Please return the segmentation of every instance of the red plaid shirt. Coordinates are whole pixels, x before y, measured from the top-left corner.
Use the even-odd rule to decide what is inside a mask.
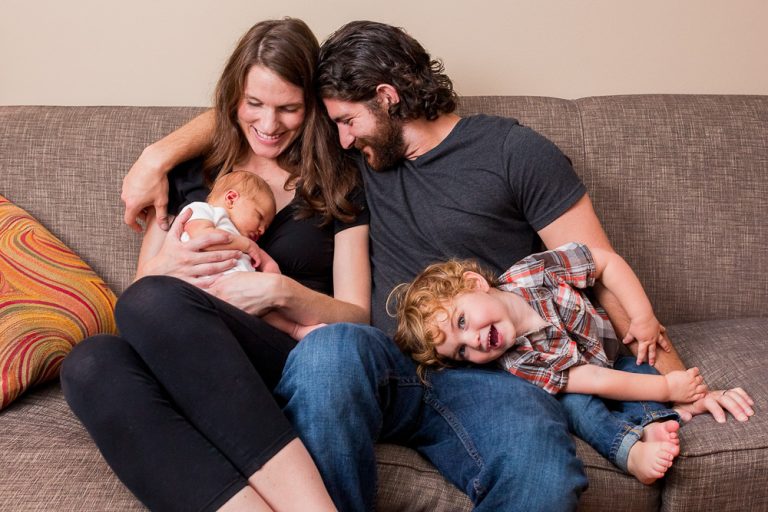
[[[539,331],[517,337],[515,345],[499,359],[500,364],[510,372],[543,388],[550,393],[555,394],[563,390],[567,382],[567,369],[573,366],[587,363],[607,367],[612,365],[602,346],[618,347],[615,333],[604,311],[593,306],[582,290],[594,285],[596,268],[591,252],[584,244],[570,243],[553,250],[528,256],[514,265],[501,276],[499,289],[517,294],[522,297],[550,324]]]

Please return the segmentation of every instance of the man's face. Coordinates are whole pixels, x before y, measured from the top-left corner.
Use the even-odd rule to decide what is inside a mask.
[[[351,102],[337,99],[325,98],[324,102],[330,116],[338,127],[340,143],[346,149],[353,146],[364,154],[369,165],[376,171],[384,170],[395,165],[405,157],[406,145],[403,136],[402,123],[390,117],[384,107],[379,103],[370,104],[358,102]]]

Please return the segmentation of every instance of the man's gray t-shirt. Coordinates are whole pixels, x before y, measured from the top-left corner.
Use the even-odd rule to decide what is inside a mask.
[[[397,166],[380,172],[374,171],[359,157],[370,215],[371,258],[373,283],[372,324],[390,334],[394,333],[395,319],[387,316],[386,299],[395,285],[409,281],[429,264],[451,258],[473,258],[493,272],[499,273],[523,257],[540,250],[541,244],[537,232],[559,217],[585,194],[586,189],[574,172],[570,162],[552,142],[510,118],[478,115],[461,119],[448,136],[435,148],[413,160],[405,160]]]

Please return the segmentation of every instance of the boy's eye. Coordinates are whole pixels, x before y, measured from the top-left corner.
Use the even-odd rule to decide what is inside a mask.
[[[466,346],[462,345],[457,352],[458,359],[463,360],[465,359],[465,352]]]

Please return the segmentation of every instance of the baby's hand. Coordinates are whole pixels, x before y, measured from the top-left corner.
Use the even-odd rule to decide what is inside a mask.
[[[626,345],[631,343],[637,340],[637,363],[638,365],[647,360],[650,365],[654,365],[656,361],[656,344],[660,345],[664,351],[670,352],[671,348],[664,335],[666,330],[658,321],[655,316],[651,316],[643,318],[632,319],[627,333],[622,341]]]
[[[254,268],[258,268],[262,265],[261,256],[262,252],[256,243],[252,240],[244,237],[248,242],[247,246],[243,252],[247,254],[252,260],[252,264]]]
[[[694,367],[685,371],[673,371],[663,376],[666,380],[669,391],[668,401],[679,403],[691,403],[704,397],[707,391],[707,387],[703,380],[698,368]]]

